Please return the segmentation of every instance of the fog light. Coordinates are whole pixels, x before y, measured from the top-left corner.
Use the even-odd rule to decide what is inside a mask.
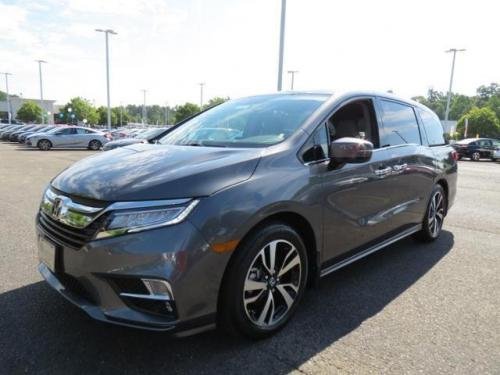
[[[173,296],[171,288],[169,283],[164,280],[154,279],[141,279],[144,284],[152,297],[161,297],[164,299],[173,300]]]

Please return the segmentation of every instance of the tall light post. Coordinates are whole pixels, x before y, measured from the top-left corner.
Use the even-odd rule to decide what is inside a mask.
[[[6,91],[8,112],[8,123],[10,126],[11,122],[12,114],[10,99],[9,92],[8,80],[8,76],[13,74],[6,72],[1,72],[0,74],[4,74],[5,76]]]
[[[123,125],[123,104],[124,103],[120,102],[120,127],[124,126]]]
[[[453,79],[454,75],[454,71],[456,55],[457,52],[462,52],[467,50],[465,49],[450,49],[444,52],[449,53],[453,53],[452,64],[450,80],[448,93],[447,98],[447,103],[445,113],[445,121],[448,121],[450,106],[452,90]]]
[[[206,83],[202,82],[198,84],[200,85],[200,110],[202,110],[203,106],[203,89],[205,84]]]
[[[286,0],[282,0],[281,9],[281,19],[280,28],[279,51],[278,74],[277,90],[280,91],[282,90],[282,85],[283,65],[284,45],[285,31],[285,27],[286,5]]]
[[[109,45],[108,41],[109,37],[109,34],[115,35],[118,34],[114,31],[110,29],[96,29],[95,31],[99,32],[103,32],[105,35],[106,60],[106,68],[107,90],[107,122],[108,130],[112,129],[111,128],[111,115],[110,98],[110,94],[109,61]]]
[[[34,61],[38,62],[39,70],[39,74],[40,94],[40,106],[42,110],[42,125],[45,124],[45,111],[43,99],[43,90],[42,71],[42,64],[47,62],[43,60],[36,60]]]
[[[146,94],[147,90],[145,89],[140,90],[143,92],[143,101],[142,118],[142,123],[143,125],[148,122],[147,121],[146,103]]]
[[[293,92],[294,86],[294,80],[295,74],[299,72],[298,70],[290,70],[289,69],[288,74],[291,74],[291,89]]]

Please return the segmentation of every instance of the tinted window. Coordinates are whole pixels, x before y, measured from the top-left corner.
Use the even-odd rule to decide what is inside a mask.
[[[432,112],[420,109],[418,109],[428,140],[429,145],[432,146],[437,145],[441,145],[445,144],[444,133],[442,125],[438,117]]]
[[[412,107],[406,105],[384,100],[381,101],[383,114],[382,117],[384,128],[381,135],[381,146],[392,146],[402,144],[421,144],[420,135],[417,121]]]
[[[65,128],[67,129],[62,129],[55,134],[66,135],[75,134],[75,132],[76,132],[74,128]]]
[[[91,130],[82,128],[77,128],[77,133],[80,134],[92,134],[93,132]]]

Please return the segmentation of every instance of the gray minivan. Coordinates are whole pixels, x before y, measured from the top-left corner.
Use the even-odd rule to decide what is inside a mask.
[[[37,219],[40,272],[48,283],[70,301],[96,319],[117,324],[186,335],[217,326],[254,338],[266,337],[281,329],[294,313],[308,284],[313,285],[322,277],[407,236],[413,235],[422,241],[434,241],[440,234],[444,219],[455,198],[457,171],[457,154],[445,141],[440,121],[434,113],[422,105],[390,95],[370,92],[353,92],[340,95],[309,92],[294,92],[264,95],[232,100],[201,113],[177,125],[155,145],[137,144],[95,155],[77,162],[54,178],[44,193]]]

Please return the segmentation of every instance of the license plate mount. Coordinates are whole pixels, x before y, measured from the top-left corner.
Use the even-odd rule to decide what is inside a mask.
[[[56,269],[56,265],[57,247],[55,244],[44,237],[40,237],[38,249],[39,253],[39,257],[40,261],[44,263],[48,267],[51,272],[55,273]]]

